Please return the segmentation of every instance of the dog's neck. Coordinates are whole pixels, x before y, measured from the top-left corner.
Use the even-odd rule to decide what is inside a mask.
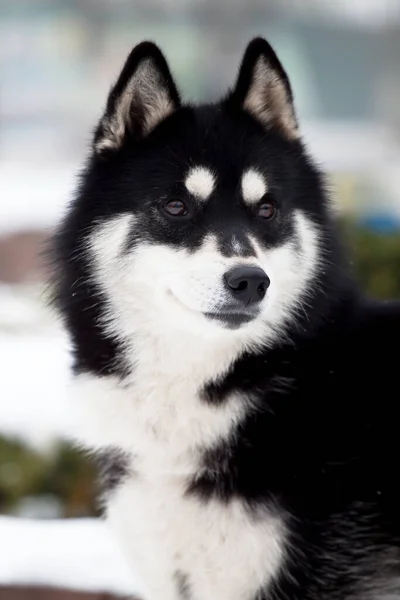
[[[210,381],[223,377],[244,350],[244,345],[240,337],[233,337],[230,340],[229,335],[203,337],[187,331],[182,331],[175,333],[164,332],[155,336],[150,334],[136,335],[133,342],[129,360],[132,367],[129,379],[136,384],[141,380],[151,378],[155,381],[159,380],[161,386],[172,385],[181,385],[191,389],[199,389]]]
[[[241,352],[241,346],[227,343],[229,336],[224,342],[193,338],[187,333],[174,340],[160,337],[153,339],[146,335],[136,336],[129,355],[131,366],[130,374],[123,379],[113,376],[104,377],[86,374],[79,375],[75,378],[72,395],[74,406],[77,412],[76,421],[82,427],[75,434],[89,448],[102,449],[113,447],[135,456],[135,468],[152,474],[194,474],[198,466],[199,449],[211,448],[218,441],[229,438],[234,433],[237,423],[243,419],[251,407],[251,397],[248,401],[233,392],[219,407],[211,402],[203,395],[204,387],[210,382],[224,376]]]

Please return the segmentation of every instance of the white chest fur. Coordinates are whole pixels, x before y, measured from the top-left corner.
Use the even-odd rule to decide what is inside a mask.
[[[202,452],[214,443],[236,435],[236,427],[249,409],[249,402],[233,394],[222,406],[214,406],[198,398],[198,388],[180,377],[160,381],[141,372],[136,380],[123,383],[112,377],[79,376],[75,379],[73,394],[75,407],[84,413],[78,421],[83,427],[76,435],[88,448],[101,449],[113,446],[130,453],[135,473],[114,491],[108,501],[107,516],[135,572],[141,578],[149,600],[252,600],[260,589],[265,588],[281,566],[284,541],[284,521],[266,510],[251,513],[238,499],[225,504],[215,500],[206,501],[185,494],[188,479],[198,474]]]
[[[173,478],[153,480],[140,476],[125,482],[116,492],[109,504],[108,519],[117,535],[129,561],[142,581],[147,600],[252,600],[261,589],[266,589],[272,576],[276,575],[282,562],[282,551],[284,534],[282,521],[266,512],[253,515],[247,511],[241,502],[236,500],[225,505],[217,501],[205,502],[194,497],[184,497],[184,482]]]

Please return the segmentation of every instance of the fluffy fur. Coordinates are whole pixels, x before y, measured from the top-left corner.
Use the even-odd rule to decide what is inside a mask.
[[[398,388],[395,357],[400,325],[400,308],[396,302],[378,303],[364,297],[349,273],[323,178],[301,140],[289,80],[272,47],[259,37],[247,46],[234,86],[218,103],[196,106],[182,104],[166,60],[156,45],[146,41],[133,49],[107,100],[76,194],[52,242],[54,302],[69,333],[75,358],[70,409],[76,411],[76,441],[100,459],[104,476],[104,511],[137,575],[141,576],[146,600],[390,600],[400,597],[400,532],[396,403]]]

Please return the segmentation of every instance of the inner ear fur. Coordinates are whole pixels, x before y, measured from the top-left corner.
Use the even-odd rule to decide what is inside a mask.
[[[259,37],[252,40],[246,48],[239,70],[235,86],[229,97],[229,101],[239,105],[267,128],[275,127],[289,139],[295,139],[299,137],[298,121],[295,112],[292,90],[288,76],[271,45],[264,39]]]

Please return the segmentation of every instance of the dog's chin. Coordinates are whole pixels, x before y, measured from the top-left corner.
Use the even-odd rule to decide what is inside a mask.
[[[259,311],[250,311],[225,310],[221,309],[217,311],[208,312],[197,310],[189,306],[170,290],[169,289],[168,294],[175,306],[178,306],[188,314],[190,314],[195,317],[199,316],[201,320],[205,318],[209,321],[226,329],[236,330],[254,321],[259,314]]]
[[[235,330],[245,326],[253,321],[257,317],[257,313],[233,312],[225,312],[221,311],[219,312],[208,312],[203,314],[207,317],[206,318],[217,323],[223,327],[229,329]]]

